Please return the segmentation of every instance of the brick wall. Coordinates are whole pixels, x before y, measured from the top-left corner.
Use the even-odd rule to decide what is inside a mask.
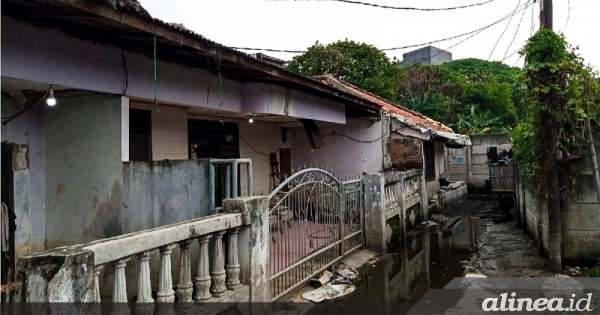
[[[177,160],[188,159],[188,142],[187,119],[188,119],[187,108],[183,107],[163,105],[159,105],[159,111],[157,112],[154,104],[130,101],[130,108],[146,109],[151,111],[152,119],[152,157],[153,161],[169,159],[170,160]]]
[[[255,195],[267,195],[270,193],[272,184],[271,177],[271,167],[269,154],[275,152],[281,144],[280,139],[280,129],[276,124],[272,123],[257,122],[251,123],[244,121],[240,123],[240,156],[243,158],[251,158],[253,165],[253,185]],[[245,167],[243,167],[240,175],[241,185],[241,193],[245,194],[247,190],[246,179],[246,174]],[[247,145],[244,139],[249,143]]]
[[[399,169],[423,169],[422,140],[418,139],[399,136],[395,135],[395,138],[389,139],[386,145],[388,153],[391,159],[392,167]]]

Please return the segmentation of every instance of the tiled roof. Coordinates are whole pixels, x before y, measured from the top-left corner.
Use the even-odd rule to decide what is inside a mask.
[[[425,127],[438,131],[453,132],[451,128],[426,116],[385,99],[371,93],[363,90],[347,82],[336,78],[332,75],[328,74],[329,75],[323,75],[312,77],[321,82],[350,93],[356,96],[380,105],[384,110],[392,114],[399,115],[417,124],[421,124]]]

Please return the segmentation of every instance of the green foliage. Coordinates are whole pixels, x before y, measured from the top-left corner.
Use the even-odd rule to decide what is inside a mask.
[[[462,133],[471,134],[509,132],[516,124],[519,110],[525,90],[519,68],[512,68],[499,62],[492,62],[476,59],[464,59],[450,62],[437,66],[416,66],[403,69],[403,78],[399,88],[399,99],[401,104],[429,116],[446,124]]]
[[[313,46],[309,47],[306,53],[294,57],[287,65],[287,70],[307,76],[331,74],[338,78],[355,85],[365,90],[392,101],[397,101],[397,88],[400,77],[400,68],[396,62],[389,59],[386,54],[371,45],[346,40],[336,42],[326,45],[316,42]]]
[[[590,277],[600,277],[600,266],[596,267],[590,270],[590,271],[588,275]]]
[[[600,87],[591,68],[585,65],[582,59],[575,54],[576,50],[568,44],[563,36],[546,29],[540,31],[531,37],[521,53],[525,58],[525,83],[528,88],[524,102],[525,119],[520,122],[511,135],[515,157],[531,187],[535,187],[534,196],[539,200],[545,196],[545,184],[550,162],[558,156],[565,153],[583,155],[582,147],[588,143],[585,136],[584,119],[589,113],[595,121],[599,121],[600,103]],[[549,153],[545,145],[550,133],[553,128],[557,130],[551,134],[556,137],[555,150]],[[577,177],[566,170],[561,170],[562,174],[571,177],[567,182],[574,184]],[[553,117],[557,126],[548,123]]]

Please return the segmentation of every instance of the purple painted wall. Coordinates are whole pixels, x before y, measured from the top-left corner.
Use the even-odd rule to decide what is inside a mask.
[[[43,250],[45,235],[45,197],[44,193],[45,181],[44,138],[43,127],[44,107],[36,106],[1,127],[1,141],[27,146],[27,165],[25,169],[14,170],[14,201],[17,229],[15,236],[15,242],[17,255],[22,255],[29,252]],[[2,117],[13,115],[17,112],[19,108],[12,108],[7,100],[2,97]]]
[[[358,120],[348,120],[348,124],[340,125],[327,124],[318,126],[324,138],[324,145],[320,148],[311,152],[304,129],[300,127],[290,128],[289,138],[291,143],[292,165],[296,169],[300,166],[313,163],[324,166],[332,170],[335,175],[342,176],[350,176],[360,174],[364,172],[381,172],[383,168],[383,141],[389,134],[386,129],[382,129],[382,123]],[[373,141],[369,143],[352,141],[343,135],[362,141]]]
[[[59,32],[39,29],[2,17],[2,76],[6,77],[105,93],[122,94],[125,87],[125,70],[119,48],[101,45],[69,37]],[[285,88],[274,85],[251,83],[246,84],[235,81],[224,79],[221,86],[218,76],[211,75],[203,71],[159,61],[157,67],[157,100],[162,103],[193,107],[205,107],[227,111],[251,113],[266,113],[338,123],[345,123],[345,111],[344,104],[292,90],[288,93]],[[126,94],[131,98],[151,101],[155,99],[154,61],[150,58],[126,52],[128,76],[128,86]]]

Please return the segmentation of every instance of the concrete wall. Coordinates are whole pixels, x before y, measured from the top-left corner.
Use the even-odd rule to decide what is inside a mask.
[[[407,67],[417,63],[420,63],[424,65],[438,65],[443,63],[452,61],[452,55],[451,53],[437,48],[432,46],[428,46],[423,48],[419,49],[403,54],[402,67]]]
[[[12,161],[7,161],[12,164],[13,176],[13,193],[14,211],[16,215],[15,250],[17,257],[32,252],[44,250],[45,224],[45,208],[44,195],[45,180],[44,163],[45,145],[43,127],[44,107],[39,105],[30,109],[6,124],[1,124],[1,139],[3,143],[13,144]],[[12,116],[22,110],[2,96],[2,117]]]
[[[122,162],[122,109],[128,106],[119,98],[107,98],[100,96],[85,96],[74,98],[63,98],[55,107],[37,106],[2,127],[2,141],[24,146],[13,154],[14,162],[14,201],[17,228],[15,239],[17,256],[66,244],[78,243],[146,229],[199,217],[208,213],[206,171],[202,161],[136,163],[134,167]],[[158,121],[152,133],[172,127],[170,123],[161,124],[159,115],[170,117],[171,108],[163,106],[158,114],[154,110],[153,121]],[[157,140],[154,136],[154,150],[159,148]],[[9,107],[7,100],[3,100],[3,106]],[[4,117],[11,112],[6,107]],[[185,143],[187,148],[187,134],[185,130]]]
[[[487,164],[487,147],[497,147],[499,152],[503,149],[511,149],[510,139],[508,134],[491,134],[489,135],[476,135],[470,136],[472,144],[472,146],[459,149],[447,149],[447,162],[449,166],[449,179],[453,181],[465,181],[469,183],[469,187],[475,191],[485,189],[485,180],[489,178],[489,168]]]
[[[188,127],[187,118],[188,120],[187,108],[182,107],[159,104],[159,109],[157,112],[155,104],[130,100],[129,108],[145,109],[151,111],[151,120],[152,130],[151,134],[152,142],[152,161],[167,160],[187,160],[189,156],[188,151]]]
[[[45,142],[46,192],[46,247],[50,248],[66,244],[79,243],[119,235],[125,232],[123,219],[122,200],[121,119],[122,98],[107,98],[100,96],[86,96],[75,98],[62,99],[55,107],[47,109],[44,125]]]
[[[129,162],[123,163],[123,204],[124,232],[130,233],[198,218],[209,215],[208,196],[208,160],[190,160],[186,161]]]
[[[275,108],[285,108],[280,104],[289,104],[285,109],[288,116],[338,123],[345,123],[345,106],[341,103],[333,102],[319,97],[273,85],[260,87],[253,83],[247,84],[225,79],[220,82],[219,77],[206,72],[161,61],[157,62],[157,90],[155,94],[154,71],[154,59],[126,52],[128,78],[127,97],[153,102],[156,96],[160,104],[171,104],[192,107],[205,107],[224,111],[261,113],[268,114]],[[59,32],[39,29],[2,17],[2,75],[11,78],[64,86],[84,90],[115,94],[123,93],[125,86],[125,71],[120,49],[112,46],[105,46],[69,37]],[[264,89],[268,89],[270,93],[265,95]],[[29,40],[12,40],[25,38]]]
[[[600,204],[597,199],[591,164],[591,159],[588,157],[577,164],[583,167],[579,176],[575,190],[567,204],[567,211],[562,214],[562,257],[564,265],[595,265],[600,254]],[[526,190],[522,177],[520,175],[517,180],[518,194],[518,203],[520,217],[525,219],[521,226],[532,238],[541,244],[544,254],[548,255],[548,215],[545,207],[534,200],[532,193]],[[596,153],[600,151],[600,132],[596,131],[594,135]],[[600,157],[596,158],[600,164]],[[589,152],[587,147],[583,149]]]
[[[292,166],[296,168],[311,164],[323,165],[339,176],[351,176],[367,172],[381,172],[383,168],[384,139],[387,132],[387,126],[381,122],[374,122],[359,120],[350,120],[344,125],[318,125],[325,144],[320,148],[311,152],[304,128],[290,128],[287,140],[291,142]],[[348,137],[365,142],[357,142],[346,137]]]

